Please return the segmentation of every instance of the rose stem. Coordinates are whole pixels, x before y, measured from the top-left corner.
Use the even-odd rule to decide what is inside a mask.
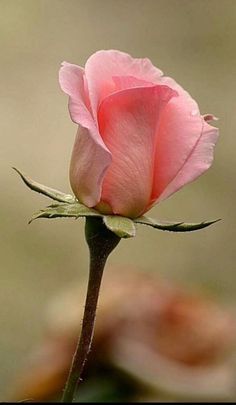
[[[89,278],[84,313],[80,338],[78,342],[77,347],[72,360],[72,363],[68,378],[65,386],[61,402],[73,402],[76,389],[81,380],[81,376],[90,350],[93,337],[97,304],[103,272],[107,259],[109,255],[119,242],[120,238],[106,228],[101,218],[87,217],[86,219],[85,232],[86,240],[89,248],[90,256],[90,261]]]

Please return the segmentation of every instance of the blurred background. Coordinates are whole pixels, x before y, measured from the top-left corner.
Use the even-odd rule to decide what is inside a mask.
[[[138,57],[147,57],[167,75],[171,76],[185,88],[197,100],[202,113],[212,113],[219,118],[220,138],[216,148],[214,165],[205,175],[153,209],[148,215],[160,219],[198,222],[207,219],[223,218],[221,222],[205,230],[184,235],[159,232],[147,227],[140,227],[136,238],[123,241],[110,258],[101,295],[106,294],[105,286],[109,279],[116,292],[115,274],[132,273],[135,280],[158,276],[153,283],[169,285],[180,290],[180,297],[194,293],[205,303],[209,300],[227,314],[222,319],[232,316],[231,322],[221,325],[221,316],[214,324],[214,331],[209,350],[215,341],[219,342],[217,324],[231,340],[222,342],[214,353],[228,348],[229,356],[219,361],[231,363],[224,372],[225,386],[216,392],[205,392],[203,387],[189,393],[186,386],[195,386],[204,375],[205,354],[197,355],[204,358],[194,378],[188,355],[180,357],[163,349],[159,360],[171,381],[168,388],[160,383],[159,369],[146,370],[146,376],[136,376],[143,362],[139,348],[127,362],[127,346],[120,342],[116,353],[107,355],[109,366],[116,376],[107,383],[115,401],[119,392],[126,398],[142,400],[184,396],[191,397],[201,390],[203,400],[211,396],[215,399],[230,398],[236,400],[236,389],[232,388],[236,379],[236,368],[233,361],[235,336],[231,326],[235,323],[236,287],[235,260],[235,231],[236,227],[235,206],[236,191],[235,174],[236,82],[235,78],[236,64],[235,40],[236,34],[236,4],[235,0],[0,0],[1,102],[1,119],[0,176],[1,180],[0,307],[0,400],[18,396],[31,395],[27,375],[30,370],[29,357],[54,339],[60,330],[59,321],[51,332],[48,318],[53,305],[59,300],[55,316],[59,312],[65,321],[70,315],[70,306],[62,306],[65,289],[73,303],[74,286],[81,288],[78,300],[78,325],[80,325],[88,263],[87,252],[83,234],[84,220],[39,220],[28,227],[27,223],[32,213],[48,204],[49,200],[27,190],[11,167],[16,166],[35,180],[69,193],[68,168],[76,127],[70,120],[67,108],[67,99],[58,86],[58,70],[63,60],[83,66],[90,54],[100,49],[119,49]],[[93,368],[89,393],[101,398],[99,379],[103,374]],[[41,399],[54,398],[60,393],[62,383],[57,381],[54,392],[41,393]],[[208,386],[217,386],[218,370],[210,370]],[[174,388],[172,370],[180,360],[182,367],[175,369],[175,375],[182,376],[185,383],[177,381]],[[195,322],[205,323],[214,318],[203,310]],[[191,328],[195,313],[179,315],[192,321],[186,326]],[[172,336],[168,345],[173,346],[173,334],[164,328],[163,336]],[[34,360],[36,382],[42,359],[38,363]],[[120,387],[113,387],[114,381],[119,381],[115,373],[119,374]],[[137,281],[137,296],[144,282]],[[56,381],[54,369],[48,381]],[[21,383],[17,380],[25,373],[25,380]],[[171,365],[165,363],[166,352]],[[160,310],[155,319],[160,323]],[[62,374],[68,366],[66,358]],[[184,336],[188,335],[188,330],[184,329]],[[60,346],[57,353],[64,352]],[[77,309],[77,302],[71,306]],[[147,304],[147,314],[151,311]],[[185,384],[192,377],[191,383]],[[145,387],[141,394],[140,387]]]

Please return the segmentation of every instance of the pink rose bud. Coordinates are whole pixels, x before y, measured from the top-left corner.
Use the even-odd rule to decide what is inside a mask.
[[[172,79],[164,76],[160,70],[153,66],[149,59],[135,59],[125,53],[113,50],[96,52],[88,60],[84,68],[64,62],[60,70],[59,79],[62,90],[69,95],[69,109],[72,120],[79,125],[72,154],[70,169],[70,180],[73,191],[78,200],[89,207],[96,207],[100,212],[117,214],[134,218],[143,214],[155,204],[167,198],[186,184],[194,180],[209,168],[213,160],[213,152],[218,136],[218,129],[208,124],[209,119],[215,119],[211,114],[201,115],[197,104],[186,91]]]

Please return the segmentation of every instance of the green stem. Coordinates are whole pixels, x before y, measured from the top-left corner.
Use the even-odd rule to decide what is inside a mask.
[[[80,338],[73,358],[71,367],[61,402],[67,403],[73,402],[76,389],[81,380],[81,376],[90,350],[93,337],[97,304],[103,272],[107,259],[109,255],[119,242],[120,238],[107,229],[100,218],[91,218],[87,217],[86,219],[85,234],[90,253],[90,266],[88,286],[83,320]]]

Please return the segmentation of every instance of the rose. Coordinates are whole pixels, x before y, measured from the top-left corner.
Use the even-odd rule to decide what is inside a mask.
[[[72,154],[70,169],[70,180],[72,189],[76,197],[88,207],[96,207],[100,212],[117,214],[134,218],[143,214],[155,204],[167,198],[186,184],[194,180],[209,168],[213,159],[213,151],[218,135],[218,129],[209,125],[209,121],[215,118],[211,115],[201,115],[197,104],[186,91],[172,79],[164,76],[160,70],[153,66],[149,59],[135,59],[125,53],[113,50],[96,52],[87,61],[84,69],[76,65],[64,62],[60,70],[59,79],[62,90],[69,95],[69,109],[72,120],[79,125]]]

